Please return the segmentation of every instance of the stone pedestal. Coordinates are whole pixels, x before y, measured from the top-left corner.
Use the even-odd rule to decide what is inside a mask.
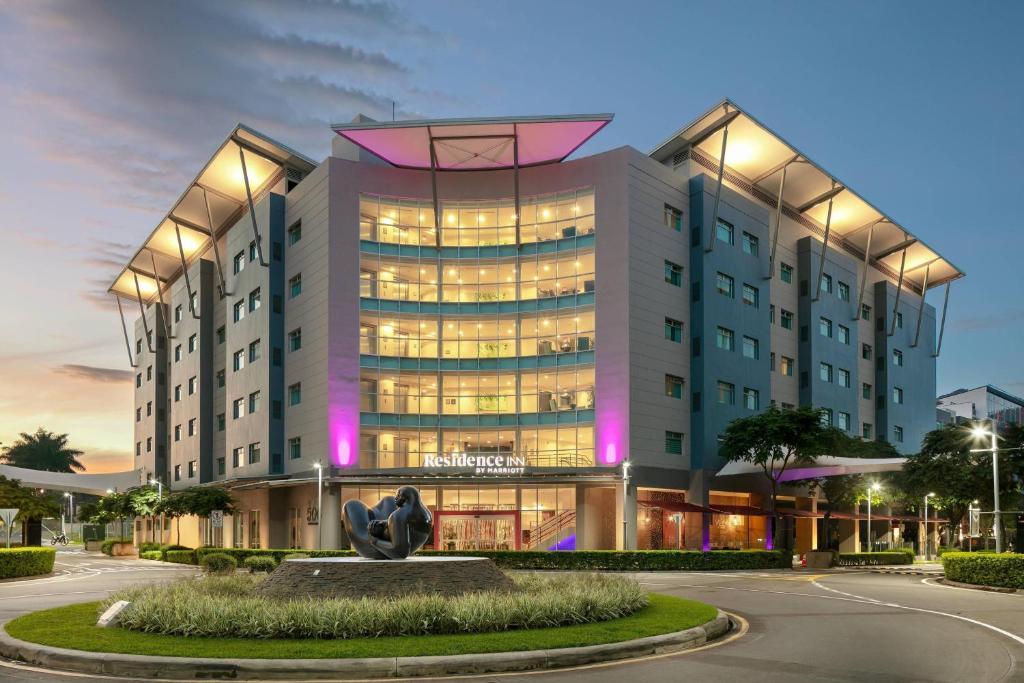
[[[267,597],[284,598],[319,597],[324,598],[396,597],[412,594],[437,594],[453,596],[471,592],[502,590],[507,591],[514,589],[514,583],[489,558],[433,556],[415,556],[404,560],[378,560],[355,557],[325,558],[305,558],[284,560],[259,587],[259,592]]]

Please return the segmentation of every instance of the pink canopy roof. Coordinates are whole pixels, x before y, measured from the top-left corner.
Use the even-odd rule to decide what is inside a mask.
[[[431,142],[436,156],[436,168],[443,171],[508,169],[514,166],[516,141],[518,145],[518,165],[522,167],[558,162],[564,159],[611,121],[612,114],[509,118],[461,119],[336,124],[331,127],[340,135],[397,167],[426,170],[431,168]]]

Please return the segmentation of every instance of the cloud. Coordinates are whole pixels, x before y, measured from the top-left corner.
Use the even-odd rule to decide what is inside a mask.
[[[108,368],[74,364],[63,364],[54,368],[54,372],[84,381],[99,383],[117,383],[130,382],[133,376],[131,371]]]
[[[960,331],[982,330],[1003,328],[1024,320],[1024,309],[1018,309],[990,315],[984,315],[957,319],[951,322],[952,329]]]

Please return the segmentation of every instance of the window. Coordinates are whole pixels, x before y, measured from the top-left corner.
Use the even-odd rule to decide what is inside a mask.
[[[897,312],[896,315],[896,324],[898,328],[902,329],[903,327],[903,316],[902,312]]]
[[[898,443],[902,443],[904,439],[904,432],[903,427],[898,425],[894,425],[894,430],[893,434],[894,436],[894,440]]]
[[[226,471],[226,465],[224,457],[219,457],[216,462],[217,464],[217,475],[225,475]]]
[[[680,399],[682,398],[684,379],[677,376],[666,374],[665,377],[665,387],[666,395],[673,398]]]
[[[273,294],[272,297],[272,312],[279,315],[282,311],[282,297],[278,294]]]
[[[734,297],[734,280],[731,276],[718,272],[716,278],[716,288],[719,293],[731,298]]]
[[[198,303],[198,292],[192,292],[189,302],[190,304],[190,309],[194,315],[199,316]]]
[[[826,293],[832,293],[833,289],[833,281],[831,276],[827,274],[823,274],[821,277],[820,290]]]
[[[226,330],[225,326],[220,326],[216,331],[216,335],[217,343],[221,344],[225,343],[226,339]]]
[[[301,219],[288,228],[287,233],[287,242],[290,247],[302,239],[302,230]]]
[[[181,345],[179,344],[174,347],[174,361],[179,362],[182,356],[182,352]]]
[[[293,406],[301,403],[301,383],[296,383],[288,386],[289,405]]]
[[[147,437],[146,442],[146,452],[148,453],[152,451],[152,441],[153,441],[152,437]]]
[[[850,345],[850,329],[845,326],[840,324],[838,327],[838,335],[837,337],[839,342],[846,345]]]
[[[245,415],[245,398],[237,398],[232,403],[232,411],[233,419],[239,419]]]
[[[678,455],[682,455],[682,450],[683,434],[678,432],[666,431],[665,434],[665,450],[667,454]]]
[[[893,390],[892,400],[894,404],[903,404],[904,400],[904,392],[902,388],[898,387],[894,387]]]
[[[731,383],[722,381],[718,381],[717,385],[718,401],[719,404],[732,405],[735,403],[735,386]]]
[[[175,323],[181,322],[182,316],[182,307],[179,303],[174,309],[173,319]]]
[[[701,298],[701,282],[692,282],[691,285],[691,302],[699,302]]]
[[[729,351],[734,351],[734,332],[726,328],[718,327],[716,333],[716,346],[721,349]]]
[[[181,441],[181,424],[174,426],[173,433],[175,443]]]
[[[757,288],[747,284],[743,284],[742,289],[742,302],[747,305],[757,308],[759,307],[759,291]]]
[[[839,411],[837,414],[837,427],[845,431],[849,431],[851,422],[851,416],[848,412]]]
[[[136,353],[141,355],[142,351],[142,340],[137,338],[136,343]]]
[[[664,262],[664,273],[665,281],[670,284],[681,288],[682,280],[682,266],[666,260]]]
[[[716,227],[716,239],[730,245],[734,244],[734,227],[729,223],[719,218]]]
[[[819,374],[821,381],[829,383],[832,383],[833,379],[833,366],[830,364],[822,362],[820,363]]]
[[[248,399],[248,411],[250,415],[257,412],[259,408],[260,400],[260,391],[256,391],[249,394]]]
[[[794,376],[794,371],[795,363],[794,359],[788,357],[782,356],[781,361],[780,369],[782,374],[786,376]]]
[[[700,357],[701,353],[701,337],[698,336],[691,339],[691,354],[693,358]]]
[[[865,439],[872,439],[873,428],[871,423],[864,422],[862,425],[861,436]]]
[[[233,322],[237,323],[244,318],[245,312],[245,304],[244,300],[238,300],[233,306]]]
[[[261,357],[261,343],[259,339],[257,339],[249,344],[248,358],[250,363],[253,363]]]
[[[148,401],[146,405],[146,413],[147,417],[152,415],[152,411],[153,405],[152,401]]]
[[[239,251],[233,258],[233,273],[236,274],[240,273],[245,267],[245,255],[244,251]]]
[[[794,325],[794,314],[791,312],[781,308],[780,317],[780,323],[781,327],[785,329],[792,330]]]
[[[174,481],[180,481],[181,477],[181,465],[177,463],[174,467]]]
[[[235,469],[243,465],[244,451],[244,447],[238,447],[233,449],[232,454],[232,465]]]
[[[744,336],[742,342],[742,353],[744,357],[757,360],[759,357],[759,343],[757,339],[748,336]]]
[[[217,431],[221,432],[225,431],[226,425],[226,415],[223,413],[221,413],[216,416],[217,427]]]
[[[141,407],[137,407],[136,410],[136,422],[142,421],[141,420]]]
[[[193,377],[189,378],[187,386],[189,386],[187,390],[189,395],[195,395],[197,388],[197,377]]]
[[[260,461],[261,452],[260,443],[258,442],[249,444],[248,449],[248,462],[250,465],[259,463]]]
[[[872,390],[872,385],[867,383],[862,383],[861,394],[863,399],[867,400],[871,400]]]
[[[666,317],[664,325],[664,331],[665,339],[678,343],[681,343],[682,339],[682,322]]]
[[[233,370],[238,371],[244,368],[245,364],[245,354],[244,350],[239,350],[233,353]]]
[[[148,366],[146,372],[146,381],[151,381],[152,379],[153,374],[153,370],[152,366]]]
[[[225,370],[221,369],[216,372],[216,382],[218,388],[224,388],[225,384],[226,375]]]
[[[197,460],[190,460],[188,463],[188,478],[195,478],[197,471]]]
[[[300,295],[302,291],[302,285],[301,272],[289,279],[288,283],[289,291],[289,298],[294,298]]]
[[[289,459],[295,460],[301,458],[301,437],[293,437],[288,439],[288,449]]]
[[[253,240],[249,245],[248,252],[249,250],[249,261],[254,263],[257,259],[258,253],[257,243]]]
[[[821,317],[819,321],[819,331],[822,336],[830,338],[832,337],[832,320],[822,317]]]
[[[746,409],[751,410],[758,410],[759,406],[759,393],[757,390],[749,388],[744,388],[743,393],[743,404]]]
[[[833,424],[833,410],[825,408],[821,412],[821,424],[826,427],[831,427]]]
[[[774,372],[776,368],[776,353],[771,351],[770,356],[770,372]]]
[[[840,281],[837,284],[837,289],[839,300],[847,302],[850,300],[850,288],[848,284],[844,282]]]
[[[865,360],[872,360],[873,350],[871,345],[862,343],[862,347],[861,358]]]
[[[302,346],[302,332],[301,328],[298,328],[288,333],[288,349],[293,352],[300,350]]]
[[[770,303],[769,314],[770,324],[775,324],[776,313],[775,312],[775,305]]]
[[[140,457],[141,453],[141,449],[142,445],[141,442],[136,442],[135,449],[135,455]]]
[[[279,347],[272,347],[272,363],[275,367],[279,367],[282,362],[282,349]]]
[[[742,237],[742,248],[744,253],[754,256],[758,256],[759,252],[759,241],[757,237],[746,232],[743,232]]]
[[[682,229],[682,222],[683,215],[680,210],[665,203],[664,208],[664,221],[666,226],[680,233]]]
[[[176,385],[174,388],[173,397],[175,402],[180,401],[181,397],[181,385]]]
[[[261,307],[261,291],[259,287],[249,293],[248,298],[248,311],[253,312]]]
[[[780,263],[780,278],[783,282],[792,284],[794,270],[792,266],[785,263]]]
[[[893,365],[902,367],[904,364],[904,359],[902,351],[894,349],[892,353],[892,357]]]
[[[840,387],[846,388],[850,388],[851,384],[851,375],[850,371],[845,369],[839,368],[838,371],[838,383]]]
[[[861,319],[869,321],[871,320],[871,310],[872,312],[871,306],[866,304],[862,304],[861,309]]]
[[[189,337],[188,342],[188,352],[191,353],[195,352],[197,348],[197,344],[198,340],[197,338],[197,334],[194,334]]]
[[[277,419],[281,419],[282,415],[282,402],[278,400],[272,400],[272,418]]]

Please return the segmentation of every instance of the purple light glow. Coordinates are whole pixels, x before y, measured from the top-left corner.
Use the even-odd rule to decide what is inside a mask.
[[[550,551],[574,551],[576,548],[576,535],[572,534],[546,549]]]
[[[330,458],[333,466],[340,467],[352,467],[357,465],[358,457],[358,451],[353,447],[358,437],[358,429],[359,415],[358,411],[345,410],[340,407],[334,407],[332,411],[329,427]]]
[[[623,459],[622,436],[621,422],[613,415],[602,415],[596,427],[596,436],[598,457],[601,464],[610,465],[618,464]]]

